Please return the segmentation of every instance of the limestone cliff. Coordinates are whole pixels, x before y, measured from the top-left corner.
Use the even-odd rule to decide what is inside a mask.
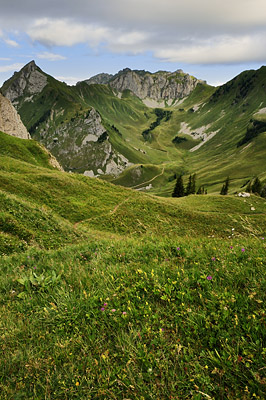
[[[37,66],[33,60],[26,65],[22,69],[20,72],[16,72],[8,81],[6,81],[1,90],[5,97],[12,101],[12,102],[15,107],[18,103],[17,99],[23,96],[23,101],[31,101],[33,96],[41,92],[47,83],[47,77]]]
[[[19,138],[25,139],[29,139],[30,135],[22,122],[20,117],[10,101],[6,98],[0,94],[0,130],[10,135],[15,136]]]
[[[133,70],[126,68],[108,79],[108,75],[102,74],[96,76],[86,81],[88,84],[95,83],[103,76],[104,80],[100,83],[106,83],[121,93],[125,90],[131,90],[139,99],[144,99],[148,98],[157,101],[172,101],[186,97],[192,92],[199,83],[207,83],[179,70],[173,72],[159,71],[155,73],[139,70]]]
[[[66,171],[83,173],[91,177],[106,174],[115,176],[122,172],[130,163],[125,157],[117,152],[110,143],[108,133],[103,125],[101,117],[95,109],[91,109],[78,115],[70,120],[58,125],[55,129],[51,129],[51,120],[48,120],[40,131],[40,140],[56,157],[60,162]],[[52,118],[56,118],[55,114]]]

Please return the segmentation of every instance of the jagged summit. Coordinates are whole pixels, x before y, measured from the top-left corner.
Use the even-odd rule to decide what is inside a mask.
[[[206,84],[206,82],[195,78],[185,73],[180,69],[174,72],[164,71],[158,71],[154,73],[143,70],[132,70],[129,68],[125,68],[114,75],[104,74],[99,74],[85,81],[86,83],[90,84],[95,83],[108,84],[119,92],[121,93],[125,90],[130,90],[138,97],[143,100],[147,98],[157,101],[172,100],[181,99],[189,95],[195,88],[199,84]]]
[[[36,64],[34,60],[32,60],[22,68],[19,72],[15,72],[13,76],[3,84],[1,91],[5,97],[12,101],[13,105],[16,106],[15,100],[23,95],[28,101],[34,95],[41,92],[47,83],[47,76]]]

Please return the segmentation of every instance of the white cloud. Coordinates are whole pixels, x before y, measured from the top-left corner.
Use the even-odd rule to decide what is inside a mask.
[[[41,53],[37,54],[37,58],[41,59],[45,59],[49,61],[53,61],[64,60],[66,59],[66,57],[58,54],[56,54],[49,52],[43,52],[45,53]]]
[[[111,52],[137,54],[148,51],[153,53],[158,59],[174,62],[183,62],[204,64],[254,62],[266,62],[265,46],[266,28],[266,4],[264,0],[163,0],[65,0],[39,2],[35,0],[28,0],[24,2],[17,2],[16,9],[12,6],[12,1],[7,1],[1,6],[0,25],[3,39],[3,32],[17,29],[27,32],[32,41],[37,42],[48,47],[57,46],[66,46],[70,47],[81,43],[85,43],[94,48],[104,44]]]
[[[18,63],[14,63],[14,64],[2,66],[0,66],[0,73],[7,72],[12,72],[20,70],[24,65],[25,64]]]
[[[0,61],[10,61],[11,59],[10,58],[6,58],[0,57]]]
[[[246,62],[250,60],[261,62],[266,59],[266,53],[264,44],[265,42],[265,33],[261,35],[233,37],[234,36],[226,36],[218,37],[207,40],[197,40],[199,39],[192,40],[185,46],[171,47],[163,49],[159,49],[155,52],[155,56],[166,61],[173,62],[184,62],[194,64],[220,64]]]
[[[92,25],[86,25],[74,22],[70,20],[62,20],[58,19],[56,20],[46,18],[37,20],[34,24],[28,31],[28,33],[32,40],[37,41],[47,46],[72,46],[79,43],[83,43],[88,42],[92,45],[97,45],[108,37],[110,31],[106,28],[99,27]]]
[[[4,39],[5,43],[10,46],[13,47],[19,47],[19,44],[15,41],[11,39],[7,38],[8,39]]]

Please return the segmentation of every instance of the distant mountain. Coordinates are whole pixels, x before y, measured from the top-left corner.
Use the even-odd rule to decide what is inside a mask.
[[[158,101],[168,101],[173,102],[178,99],[179,100],[189,95],[195,88],[197,84],[202,83],[206,84],[206,82],[198,79],[185,73],[180,69],[174,72],[159,71],[154,74],[144,70],[132,70],[128,68],[122,70],[115,75],[104,74],[100,74],[85,81],[88,84],[96,83],[103,84],[108,84],[122,94],[125,90],[129,90],[141,99],[150,99]]]
[[[108,84],[111,79],[112,79],[113,75],[112,74],[102,73],[101,73],[94,76],[89,79],[88,79],[84,81],[88,84]]]
[[[21,116],[22,120],[28,129],[33,138],[41,142],[58,160],[65,170],[80,172],[92,176],[103,174],[110,174],[117,175],[129,164],[128,160],[112,146],[105,126],[99,113],[85,101],[82,94],[74,87],[69,87],[64,83],[58,81],[41,70],[32,60],[4,84],[1,90],[5,97],[11,100]]]
[[[231,177],[231,187],[243,188],[252,177],[259,175],[261,179],[266,179],[265,159],[266,155],[266,66],[256,71],[245,71],[224,85],[216,88],[179,70],[174,72],[160,71],[152,73],[146,71],[125,69],[112,76],[108,74],[99,74],[89,80],[80,82],[75,86],[68,86],[45,73],[32,61],[4,83],[1,91],[15,106],[32,137],[44,144],[59,161],[65,170],[77,172],[92,176],[103,176],[117,184],[150,191],[154,193],[168,196],[172,192],[174,177],[180,173],[184,175],[184,181],[190,173],[197,173],[198,184],[203,184],[211,191],[219,193],[222,183],[227,176]]]

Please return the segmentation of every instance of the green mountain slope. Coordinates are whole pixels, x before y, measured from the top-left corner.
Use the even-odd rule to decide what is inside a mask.
[[[104,85],[79,82],[76,86],[70,87],[46,74],[33,63],[30,63],[3,85],[2,92],[13,99],[22,119],[34,138],[44,144],[56,157],[66,170],[86,174],[90,176],[101,176],[117,184],[138,189],[148,190],[155,195],[170,196],[174,186],[174,175],[183,174],[185,183],[191,173],[197,173],[197,186],[204,185],[210,193],[219,193],[223,182],[228,175],[231,179],[230,193],[241,190],[249,180],[257,176],[264,182],[266,176],[264,160],[266,152],[265,129],[265,100],[266,66],[256,71],[246,71],[219,88],[211,87],[199,80],[188,95],[172,101],[165,101],[163,109],[147,107],[150,101],[142,100],[129,90],[117,91],[120,86],[124,88],[128,78],[136,93],[140,89],[136,85],[149,75],[144,71],[121,70],[109,83]],[[163,79],[171,85],[178,84],[170,73],[150,74],[156,87],[156,79]],[[183,78],[193,82],[193,77],[186,78],[186,74],[179,72]],[[20,80],[26,83],[25,89],[21,90]]]
[[[0,169],[0,180],[2,220],[1,228],[2,242],[2,252],[6,252],[10,241],[10,251],[14,249],[15,243],[23,239],[23,250],[28,246],[35,245],[49,247],[84,238],[84,232],[97,231],[131,235],[157,235],[169,237],[179,235],[196,235],[207,236],[217,232],[221,237],[228,236],[231,232],[233,218],[235,227],[240,235],[249,232],[250,226],[256,226],[256,222],[265,212],[264,199],[254,198],[245,200],[237,198],[205,197],[202,201],[196,196],[178,201],[171,199],[161,199],[124,188],[96,179],[92,179],[76,174],[71,174],[55,170],[49,166],[46,158],[46,169],[44,160],[47,156],[34,141],[27,141],[1,134]],[[35,156],[30,163],[23,160],[28,154],[29,148]],[[260,228],[253,229],[254,233],[263,233],[265,226],[261,221]],[[8,147],[12,140],[12,146],[8,154],[4,149]],[[255,205],[256,213],[250,210],[251,205]],[[245,221],[238,214],[245,214]],[[14,243],[10,240],[14,236]]]

